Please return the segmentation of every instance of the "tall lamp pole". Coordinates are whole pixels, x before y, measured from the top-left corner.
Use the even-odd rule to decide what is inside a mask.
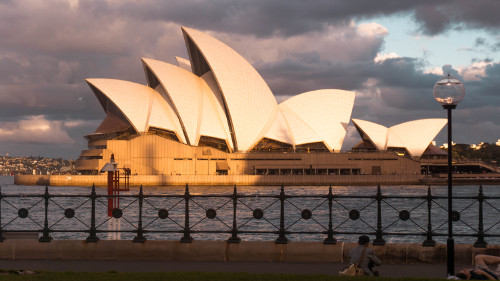
[[[448,276],[453,275],[455,270],[454,259],[454,247],[453,228],[452,223],[453,219],[452,198],[452,141],[452,110],[457,107],[458,103],[462,101],[465,95],[465,89],[463,84],[459,79],[448,74],[447,76],[443,77],[436,82],[433,92],[435,99],[442,105],[443,109],[447,109],[448,125],[447,123],[448,131],[448,228],[447,251],[447,272]]]

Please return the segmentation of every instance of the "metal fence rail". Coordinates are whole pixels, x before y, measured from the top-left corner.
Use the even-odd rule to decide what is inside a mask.
[[[142,187],[136,195],[98,195],[94,186],[89,195],[71,195],[51,194],[46,186],[44,194],[32,195],[8,195],[0,193],[0,242],[4,240],[4,234],[11,232],[29,232],[40,233],[39,242],[50,242],[55,234],[61,235],[62,239],[72,238],[76,234],[84,235],[87,242],[95,242],[108,232],[128,234],[134,242],[143,242],[147,239],[165,239],[173,235],[185,243],[191,242],[194,235],[211,239],[226,239],[230,243],[236,243],[250,236],[274,241],[278,244],[286,244],[291,236],[299,240],[304,237],[329,244],[335,244],[340,235],[375,235],[373,245],[385,245],[387,238],[410,237],[420,238],[424,246],[435,246],[435,237],[447,236],[447,217],[446,196],[433,196],[429,186],[425,195],[400,196],[383,194],[380,186],[370,189],[363,195],[345,195],[333,193],[331,186],[326,194],[298,195],[286,194],[283,185],[277,195],[240,194],[236,186],[231,194],[192,194],[187,184],[184,194],[144,194]],[[472,238],[475,247],[487,247],[486,238],[500,238],[500,210],[496,207],[500,201],[500,197],[483,195],[483,186],[479,186],[477,196],[454,196],[453,219],[456,237]],[[108,199],[120,198],[121,206],[112,210],[112,217],[108,217],[107,207]],[[112,218],[121,219],[122,229],[109,231],[106,226]]]

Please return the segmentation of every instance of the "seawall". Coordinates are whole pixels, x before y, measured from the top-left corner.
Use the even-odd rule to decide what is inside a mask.
[[[282,184],[290,186],[311,185],[342,185],[346,186],[361,185],[396,185],[400,184],[409,185],[420,184],[419,179],[420,177],[416,175],[285,175],[190,175],[130,175],[130,186],[179,186],[188,183],[191,185],[205,185],[209,186],[220,185],[232,186],[233,185],[280,185]],[[94,184],[97,186],[107,186],[107,175],[101,175],[15,175],[14,182],[17,185],[37,185],[60,186],[90,186]]]
[[[95,243],[90,243],[79,240],[59,240],[43,243],[33,239],[7,239],[0,243],[0,259],[7,260],[35,260],[39,259],[56,260],[156,260],[179,261],[225,261],[260,262],[348,263],[348,251],[358,243],[346,242],[339,242],[334,245],[328,245],[321,242],[290,242],[286,244],[276,244],[272,241],[243,241],[237,244],[220,241],[194,241],[190,243],[182,243],[175,241],[148,240],[143,243],[135,243],[131,241],[117,240],[101,240]],[[414,264],[425,263],[429,264],[446,263],[446,245],[440,243],[434,247],[424,247],[419,244],[408,244],[394,243],[383,246],[370,246],[385,264]],[[460,264],[472,264],[474,255],[483,254],[500,255],[500,245],[492,245],[485,248],[475,248],[471,245],[455,245],[455,263]]]
[[[243,186],[266,185],[274,186],[283,184],[287,186],[318,186],[333,185],[340,186],[387,185],[447,185],[447,178],[438,177],[434,178],[422,177],[418,175],[289,175],[285,176],[265,175],[175,175],[130,175],[130,182],[131,186],[179,186],[187,184],[194,185],[217,186],[229,186],[236,185]],[[107,186],[107,175],[14,175],[14,184],[19,185],[78,186],[90,186],[94,184],[97,186]],[[454,175],[453,185],[500,185],[500,174],[485,174],[483,175]]]

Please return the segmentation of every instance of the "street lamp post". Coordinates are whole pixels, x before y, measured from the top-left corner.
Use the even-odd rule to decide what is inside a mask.
[[[463,84],[459,79],[448,74],[448,75],[438,80],[435,85],[433,90],[434,98],[442,105],[443,109],[447,109],[448,125],[447,123],[448,131],[448,228],[447,251],[447,270],[448,276],[454,275],[454,243],[452,222],[453,220],[452,197],[452,121],[452,115],[451,111],[456,108],[458,104],[465,97],[465,89]]]

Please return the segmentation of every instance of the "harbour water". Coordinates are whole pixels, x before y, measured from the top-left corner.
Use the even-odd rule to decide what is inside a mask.
[[[425,198],[428,191],[428,186],[382,186],[381,191],[384,198],[381,203],[381,228],[384,233],[383,239],[387,242],[408,242],[421,243],[426,239],[424,235],[428,228],[428,202]],[[328,194],[329,186],[285,186],[285,195],[302,196],[295,198],[287,198],[285,202],[285,228],[290,233],[285,236],[290,240],[309,241],[324,241],[329,221],[328,200],[319,196]],[[208,197],[233,194],[233,186],[189,186],[190,194],[194,196],[190,201],[190,227],[193,239],[214,240],[226,240],[231,236],[230,232],[233,225],[233,200],[228,197]],[[237,188],[238,194],[249,196],[238,199],[237,220],[238,236],[243,240],[275,240],[280,226],[280,200],[271,196],[280,194],[280,186],[243,186]],[[333,195],[354,196],[334,199],[332,206],[332,227],[335,232],[334,237],[340,241],[356,241],[359,232],[374,233],[377,229],[377,201],[373,198],[377,191],[376,186],[332,186]],[[91,208],[90,199],[85,197],[91,194],[91,187],[48,187],[49,194],[71,196],[51,198],[48,203],[48,225],[53,239],[85,239],[89,234]],[[146,197],[143,203],[142,224],[147,239],[178,240],[183,236],[185,202],[182,197]],[[46,203],[42,197],[4,197],[1,202],[1,226],[4,231],[43,229]],[[460,220],[453,223],[456,243],[474,243],[478,237],[464,235],[477,234],[479,225],[479,203],[477,198],[465,198],[478,196],[479,185],[455,186],[453,190],[454,201],[453,208],[460,213]],[[488,197],[483,203],[484,222],[485,240],[490,244],[500,244],[500,186],[483,186],[483,194]],[[432,195],[440,197],[432,200],[431,216],[433,239],[438,243],[445,243],[447,230],[447,186],[431,187]],[[124,212],[121,221],[121,239],[134,239],[138,225],[138,199],[131,197],[120,199],[120,209]],[[45,186],[21,186],[13,184],[13,177],[3,176],[0,181],[2,195],[42,195],[45,191]],[[96,225],[100,239],[106,239],[109,219],[107,215],[107,198],[99,198],[96,202]],[[175,187],[146,187],[143,191],[145,195],[184,195],[185,186]],[[260,208],[264,214],[262,219],[255,219],[252,212]],[[138,195],[139,188],[132,188],[121,195]],[[359,211],[359,219],[354,220],[348,216],[351,210]],[[26,218],[19,217],[19,211],[22,207],[30,213]],[[207,218],[207,209],[216,210],[216,218]],[[304,219],[301,215],[304,210],[310,210],[312,215],[310,219]],[[73,218],[64,217],[67,209],[73,209],[75,214]],[[160,209],[168,210],[168,218],[159,218]],[[96,188],[97,195],[107,195],[106,188]],[[402,211],[408,211],[409,217],[405,220],[401,219]]]

